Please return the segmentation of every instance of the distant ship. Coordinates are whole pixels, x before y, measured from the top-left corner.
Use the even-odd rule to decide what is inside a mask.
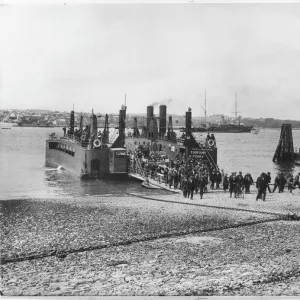
[[[224,117],[222,117],[223,119],[223,123],[221,124],[207,124],[206,118],[207,120],[206,112],[207,114],[206,107],[206,91],[205,94],[205,108],[202,107],[205,113],[205,123],[201,125],[203,126],[198,127],[194,126],[191,130],[193,132],[204,132],[225,133],[250,133],[253,128],[253,126],[247,126],[240,122],[240,118],[237,115],[237,101],[235,97],[235,122],[229,123],[225,123]],[[185,131],[185,128],[181,128],[180,131]]]
[[[230,124],[212,125],[205,131],[214,132],[218,132],[223,133],[221,132],[228,133],[240,133],[251,132],[253,126],[247,126],[243,124],[242,124],[228,123]]]
[[[19,121],[18,123],[17,121],[17,126],[24,127],[41,127],[43,128],[48,127],[46,128],[52,127],[50,128],[59,127],[66,127],[66,125],[60,125],[48,123],[41,123],[40,125],[40,123]]]

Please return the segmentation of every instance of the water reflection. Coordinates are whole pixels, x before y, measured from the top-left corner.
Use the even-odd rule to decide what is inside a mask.
[[[124,195],[124,192],[137,194],[141,195],[164,194],[170,193],[162,190],[149,190],[141,187],[141,182],[131,179],[127,175],[117,176],[112,177],[108,176],[101,180],[81,180],[75,176],[65,171],[61,170],[53,170],[49,171],[49,169],[44,171],[45,177],[44,182],[47,188],[51,190],[53,193],[61,195],[77,196],[81,197],[87,195],[110,195],[117,196]]]

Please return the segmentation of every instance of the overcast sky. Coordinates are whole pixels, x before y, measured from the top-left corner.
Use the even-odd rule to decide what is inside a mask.
[[[104,4],[58,5],[39,5],[0,6],[0,36],[1,40],[0,55],[0,108],[33,108],[59,110],[71,110],[74,102],[76,111],[94,111],[104,113],[118,112],[126,94],[129,113],[145,112],[148,104],[173,98],[168,107],[168,112],[183,114],[190,105],[194,116],[204,115],[200,105],[204,106],[204,92],[206,88],[208,114],[224,113],[233,116],[235,92],[238,100],[238,110],[243,117],[271,117],[287,119],[300,119],[300,4]]]

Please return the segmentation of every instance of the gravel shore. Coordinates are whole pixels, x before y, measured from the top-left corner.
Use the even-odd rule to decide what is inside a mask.
[[[266,202],[255,201],[255,194],[246,195],[245,199],[230,199],[228,195],[219,191],[205,194],[203,201],[196,194],[194,200],[185,199],[180,195],[157,195],[150,197],[170,202],[155,201],[134,197],[86,197],[79,199],[34,199],[1,201],[1,248],[2,272],[1,290],[4,295],[124,295],[194,295],[204,296],[237,295],[300,295],[300,221],[276,220],[277,216],[271,214],[263,213],[211,208],[203,206],[184,205],[188,203],[219,206],[284,214],[300,214],[300,193],[296,190],[295,195],[283,194],[268,194]],[[44,255],[44,258],[27,260],[30,255]],[[96,250],[83,251],[89,247]],[[13,262],[16,258],[24,261]]]

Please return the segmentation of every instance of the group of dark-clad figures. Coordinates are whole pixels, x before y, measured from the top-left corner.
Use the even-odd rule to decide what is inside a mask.
[[[267,190],[273,194],[278,187],[279,194],[283,192],[287,183],[288,189],[291,194],[296,187],[300,188],[299,178],[300,172],[295,177],[291,176],[288,181],[282,172],[275,178],[273,190],[271,190],[271,172],[263,173],[254,181],[250,173],[247,173],[243,176],[242,172],[232,172],[229,177],[223,170],[219,170],[218,166],[208,165],[198,161],[195,157],[189,156],[187,159],[184,154],[178,154],[173,161],[168,161],[168,157],[164,154],[160,154],[154,153],[149,150],[137,149],[131,153],[131,163],[135,172],[138,164],[143,174],[147,178],[155,179],[159,182],[164,182],[167,187],[177,189],[181,189],[183,193],[183,197],[193,199],[194,195],[199,192],[201,200],[204,194],[208,191],[208,185],[211,190],[217,189],[221,189],[221,185],[224,192],[229,191],[230,197],[238,198],[242,193],[250,194],[250,187],[255,184],[258,192],[256,198],[265,201]],[[166,158],[170,167],[165,164]]]

